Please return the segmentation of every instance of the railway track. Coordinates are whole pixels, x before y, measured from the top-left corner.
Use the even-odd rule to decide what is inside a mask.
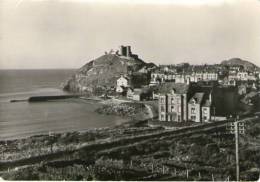
[[[39,163],[43,161],[49,161],[65,157],[79,151],[88,152],[98,152],[103,150],[126,146],[131,144],[135,144],[139,142],[145,142],[145,140],[160,138],[174,138],[187,136],[199,133],[206,133],[210,131],[216,131],[221,128],[225,127],[227,123],[231,122],[233,121],[228,120],[224,121],[221,121],[213,123],[209,123],[201,125],[191,126],[175,130],[157,131],[146,134],[134,136],[125,136],[115,139],[102,139],[87,143],[83,144],[77,145],[73,148],[69,150],[67,149],[49,154],[47,154],[25,158],[20,159],[11,161],[0,161],[0,172],[8,169],[17,167],[22,166],[35,164]],[[256,117],[252,117],[243,119],[244,122],[253,121],[259,121],[259,119],[256,115]]]

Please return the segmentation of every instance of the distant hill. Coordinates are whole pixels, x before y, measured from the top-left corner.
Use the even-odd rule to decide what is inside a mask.
[[[254,64],[248,61],[240,59],[241,58],[230,58],[232,59],[222,61],[221,64],[224,65],[239,65],[244,67],[245,69],[250,70],[255,70],[255,69],[259,70],[259,67],[258,67]]]
[[[79,69],[72,77],[68,79],[64,85],[64,90],[75,92],[79,92],[82,88],[85,90],[91,91],[97,87],[102,88],[116,86],[116,80],[122,75],[128,74],[136,71],[145,66],[149,67],[153,64],[148,64],[136,57],[126,57],[114,54],[105,54],[96,59],[89,62]]]

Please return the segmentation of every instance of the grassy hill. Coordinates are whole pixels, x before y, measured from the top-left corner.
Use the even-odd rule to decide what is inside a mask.
[[[258,67],[254,64],[248,61],[240,59],[241,58],[230,58],[232,59],[222,61],[221,64],[224,65],[231,65],[229,66],[238,65],[242,66],[247,70],[255,70],[255,69],[259,70],[260,68]]]
[[[74,92],[78,92],[83,87],[90,91],[98,87],[101,88],[105,88],[113,86],[116,86],[116,81],[120,76],[122,74],[128,74],[134,72],[143,67],[147,65],[145,62],[137,58],[129,58],[123,57],[113,54],[107,54],[89,62],[79,69],[72,77],[68,79],[64,86],[64,89],[70,91]]]

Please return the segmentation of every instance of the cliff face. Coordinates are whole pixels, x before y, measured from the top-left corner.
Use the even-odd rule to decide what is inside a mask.
[[[108,88],[116,85],[116,81],[120,76],[122,74],[128,74],[136,71],[147,64],[141,60],[137,58],[128,58],[114,54],[107,54],[89,62],[79,69],[72,77],[68,79],[64,85],[64,90],[75,92],[88,91],[92,92],[96,88]]]

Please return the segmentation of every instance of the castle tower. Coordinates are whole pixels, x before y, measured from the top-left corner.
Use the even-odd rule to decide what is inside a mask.
[[[127,48],[128,47],[121,45],[119,50],[119,54],[123,56],[126,56],[127,54]]]
[[[126,46],[126,55],[127,57],[131,57],[132,53],[131,52],[131,46]]]
[[[125,46],[121,45],[119,49],[119,53],[121,56],[130,57],[132,56],[131,47],[132,46]]]

